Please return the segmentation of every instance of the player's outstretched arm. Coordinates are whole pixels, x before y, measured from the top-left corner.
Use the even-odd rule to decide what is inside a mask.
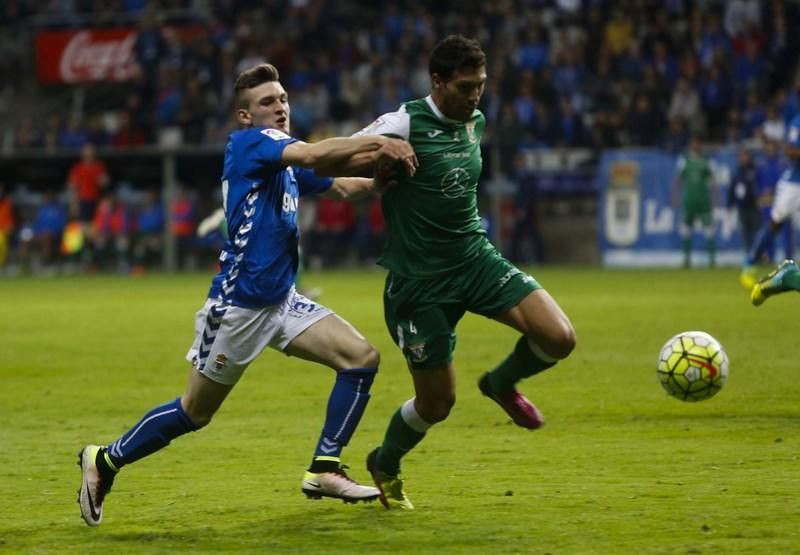
[[[356,200],[374,193],[382,193],[396,185],[399,177],[395,162],[388,159],[379,157],[374,172],[374,178],[352,177],[336,177],[330,189],[321,195],[323,196],[340,200]]]
[[[374,179],[358,177],[336,177],[330,189],[320,196],[340,200],[346,200],[350,201],[362,198],[378,191]]]
[[[326,169],[330,170],[355,155],[366,153],[376,153],[377,159],[386,158],[403,163],[410,175],[414,173],[418,163],[413,150],[408,142],[376,135],[360,137],[340,137],[328,139],[315,143],[296,142],[289,145],[283,150],[281,160],[284,164],[312,168],[327,174]]]
[[[380,173],[378,169],[383,165],[400,165],[408,175],[414,175],[418,162],[413,149],[406,140],[384,136],[386,142],[380,149],[372,151],[359,153],[335,164],[325,164],[316,169],[316,174],[332,176],[354,176],[365,177]]]

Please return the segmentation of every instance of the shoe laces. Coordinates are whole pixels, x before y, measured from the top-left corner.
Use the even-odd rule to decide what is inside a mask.
[[[343,478],[352,483],[357,484],[352,478],[350,478],[346,471],[350,466],[344,464],[340,464],[337,468],[329,471],[330,473],[335,474]]]

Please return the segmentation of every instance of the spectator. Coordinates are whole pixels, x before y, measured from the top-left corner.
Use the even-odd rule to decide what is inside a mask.
[[[784,137],[786,127],[783,119],[776,106],[770,105],[767,109],[766,117],[761,129],[762,140],[766,142],[775,141],[782,141]]]
[[[311,250],[309,254],[311,260],[319,260],[324,267],[329,267],[340,263],[347,258],[348,250],[355,228],[355,215],[353,203],[320,197],[317,203],[317,220],[312,232],[312,238],[309,244]]]
[[[133,269],[134,273],[142,273],[144,269],[159,261],[163,248],[164,222],[164,212],[163,205],[156,190],[150,189],[145,192],[145,201],[137,215],[133,245],[133,258],[134,264]]]
[[[686,78],[680,78],[671,99],[668,111],[668,117],[680,119],[685,127],[686,127],[693,133],[698,133],[702,130],[703,124],[700,98],[697,92]]]
[[[629,15],[620,7],[614,7],[611,19],[605,26],[604,37],[604,46],[608,51],[612,57],[616,58],[620,56],[629,49],[633,41],[634,27]]]
[[[41,271],[50,272],[55,271],[59,262],[59,250],[61,239],[67,220],[67,215],[64,207],[58,200],[54,191],[49,189],[43,193],[43,199],[37,210],[32,224],[21,233],[22,247],[22,258],[36,274]]]
[[[515,159],[515,167],[514,180],[516,187],[514,202],[514,218],[511,241],[511,248],[510,259],[514,262],[522,264],[539,263],[544,261],[543,243],[540,231],[539,199],[538,180],[537,173],[528,169],[523,156],[517,155]]]
[[[89,225],[94,219],[96,210],[102,191],[109,183],[109,178],[106,167],[103,161],[97,159],[94,145],[86,142],[81,149],[81,159],[71,167],[68,178],[68,186],[71,214],[84,224],[84,232],[86,232]]]
[[[130,268],[129,254],[132,234],[134,227],[132,217],[128,208],[120,199],[114,190],[106,189],[96,211],[92,231],[89,236],[92,243],[93,257],[92,261],[97,269],[107,270],[112,268],[111,261],[115,262],[114,268],[121,273],[126,273]]]
[[[748,138],[752,137],[757,134],[766,120],[767,112],[757,91],[750,91],[747,95],[746,103],[743,114],[744,135]]]
[[[719,65],[714,64],[707,71],[700,85],[700,96],[703,110],[706,116],[708,126],[709,136],[716,141],[723,137],[726,120],[726,115],[732,100],[730,96],[731,86],[727,77],[722,71]]]
[[[658,145],[662,142],[664,125],[661,114],[651,105],[649,97],[645,94],[638,94],[634,100],[632,110],[627,119],[628,144],[635,146],[654,147]]]
[[[738,165],[728,190],[727,206],[736,210],[743,240],[745,254],[750,251],[755,235],[761,224],[761,217],[757,202],[757,182],[758,178],[756,169],[754,165],[751,152],[747,149],[741,149],[738,154]]]
[[[761,2],[758,0],[729,0],[725,3],[724,26],[729,36],[736,37],[742,33],[752,25],[760,26],[761,20]]]
[[[121,111],[117,113],[117,130],[112,134],[110,142],[113,147],[121,149],[125,149],[144,145],[146,141],[145,135],[143,130],[134,126],[131,120],[131,114],[127,111]]]
[[[189,77],[186,81],[185,91],[180,98],[178,113],[178,120],[181,126],[183,142],[187,144],[199,144],[203,142],[205,131],[206,116],[209,112],[210,108],[205,92],[202,88],[200,81],[194,77]]]
[[[196,265],[195,254],[196,209],[194,200],[186,189],[180,188],[178,195],[173,201],[171,205],[172,226],[171,227],[172,233],[177,241],[178,261],[180,268],[193,269]]]
[[[586,131],[581,116],[575,110],[573,106],[573,100],[569,97],[563,97],[560,102],[556,125],[557,127],[558,138],[557,143],[559,146],[571,148],[587,146],[588,142]]]
[[[0,180],[0,270],[3,270],[7,262],[13,234],[15,228],[16,222],[12,200],[6,189],[6,184]]]
[[[61,129],[58,135],[58,147],[62,148],[78,150],[89,141],[89,137],[87,131],[82,126],[80,117],[76,115],[72,115],[68,120],[67,126]]]

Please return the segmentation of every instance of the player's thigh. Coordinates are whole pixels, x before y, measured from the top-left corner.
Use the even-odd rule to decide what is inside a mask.
[[[331,313],[308,327],[288,343],[283,350],[286,354],[325,365],[337,370],[351,368],[376,368],[379,363],[379,355],[377,351],[354,326],[336,314]]]
[[[549,293],[543,289],[538,289],[528,294],[521,302],[495,317],[496,320],[509,326],[520,332],[540,346],[549,355],[559,359],[564,358],[574,349],[576,338],[574,327],[566,314]]]
[[[435,302],[407,302],[399,306],[395,303],[385,302],[384,308],[387,327],[396,345],[401,349],[410,370],[423,370],[443,368],[448,366],[452,360],[456,342],[455,326],[466,310],[456,304],[442,305]]]

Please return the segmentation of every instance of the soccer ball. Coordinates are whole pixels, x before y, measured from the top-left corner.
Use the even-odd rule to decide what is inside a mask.
[[[718,393],[727,382],[729,370],[729,363],[727,355],[719,342],[709,334],[699,331],[686,331],[678,334],[669,339],[661,349],[657,366],[657,376],[661,385],[671,396],[684,401],[699,401],[707,399]]]

